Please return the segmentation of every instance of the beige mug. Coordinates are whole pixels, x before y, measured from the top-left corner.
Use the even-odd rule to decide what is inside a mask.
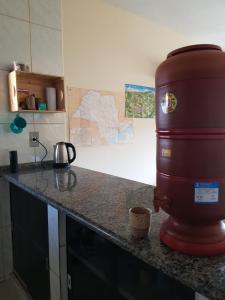
[[[150,209],[142,207],[134,207],[129,209],[129,222],[131,230],[132,235],[137,238],[142,238],[147,236],[149,232],[151,220],[151,215],[152,211]]]

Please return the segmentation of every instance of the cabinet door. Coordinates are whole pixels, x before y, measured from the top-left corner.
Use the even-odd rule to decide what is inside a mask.
[[[26,192],[13,185],[10,186],[12,229],[13,255],[13,262],[14,270],[29,292],[34,300],[50,300],[50,285],[48,265],[48,233],[47,210],[47,205]]]
[[[36,198],[31,194],[11,184],[10,187],[11,209],[11,213],[12,223],[23,231],[28,235],[30,240],[32,240],[47,256],[48,252],[48,226],[47,207],[46,203],[45,203],[40,200]]]
[[[14,226],[13,229],[13,261],[14,269],[16,273],[31,295],[34,300],[50,300],[49,284],[50,285],[49,277],[48,262],[48,257],[32,242],[29,239],[24,232],[19,229],[18,227]]]
[[[28,282],[30,274],[30,270],[29,266],[30,260],[30,246],[28,237],[24,233],[18,226],[13,225],[12,229],[13,251],[13,264],[14,270],[22,281],[25,286],[27,287]]]
[[[75,257],[79,260],[82,261],[99,274],[99,276],[109,281],[113,282],[114,272],[115,271],[113,259],[114,257],[113,253],[114,247],[103,237],[97,234],[86,227],[76,222],[69,220],[68,228],[67,233],[68,247],[68,251]]]
[[[145,299],[164,300],[164,299],[171,300],[195,300],[195,295],[194,291],[173,279],[166,275],[160,271],[148,265],[122,249],[121,250],[118,246],[117,251],[117,263],[116,267],[117,269],[117,286],[122,292],[128,296],[128,299],[147,300]]]
[[[95,299],[104,300],[126,300],[117,290],[115,283],[115,271],[113,257],[113,248],[106,239],[78,223],[68,219],[67,229],[68,251],[67,257],[68,259],[68,272],[71,277],[71,289],[69,292],[69,299],[74,300],[82,299],[83,300]]]
[[[190,289],[140,260],[126,251],[117,246],[102,236],[75,221],[68,218],[67,223],[68,253],[68,271],[71,276],[71,290],[70,295],[72,300],[78,299],[90,299],[91,295],[103,300],[121,299],[134,300],[147,300],[151,299],[158,300],[195,300],[194,292]]]
[[[30,208],[29,201],[29,196],[25,194],[26,193],[14,185],[10,184],[10,191],[11,211],[11,218],[13,225],[17,226],[18,227],[22,230],[26,230],[26,231],[30,230],[27,225],[29,221],[29,206]]]
[[[126,300],[117,290],[113,283],[109,281],[105,278],[95,269],[91,267],[87,264],[69,253],[68,256],[68,271],[71,277],[71,290],[69,290],[69,300],[88,300],[92,299],[105,300]]]
[[[49,276],[48,259],[42,251],[41,252],[39,248],[37,248],[35,244],[31,243],[29,249],[30,247],[29,264],[29,272],[30,276],[27,282],[28,286],[28,289],[33,299],[34,300],[49,300],[50,298],[50,281]]]

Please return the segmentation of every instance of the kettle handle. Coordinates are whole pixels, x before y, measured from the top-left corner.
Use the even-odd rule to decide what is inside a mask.
[[[77,182],[77,178],[75,173],[71,170],[69,172],[69,190],[70,190],[74,187],[76,186]],[[73,178],[71,181],[71,176]],[[72,180],[72,184],[71,182]]]
[[[76,158],[76,151],[74,145],[70,143],[65,143],[68,155],[68,159],[69,163],[72,163]],[[71,148],[73,152],[73,156],[71,159],[70,155],[69,150],[67,149]]]

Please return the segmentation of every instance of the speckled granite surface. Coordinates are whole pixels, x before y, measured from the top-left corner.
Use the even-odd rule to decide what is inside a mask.
[[[152,215],[152,224],[150,233],[148,239],[136,241],[132,238],[128,223],[128,211],[130,207],[137,206],[142,206],[153,208],[152,200],[153,198],[153,187],[148,185],[76,167],[71,167],[72,174],[71,185],[74,181],[75,185],[70,190],[66,190],[64,177],[68,176],[52,169],[26,171],[6,176],[9,181],[23,188],[43,200],[64,211],[83,222],[95,230],[104,234],[116,244],[132,253],[150,265],[153,266],[181,282],[210,299],[225,300],[225,255],[216,257],[206,258],[202,258],[186,256],[171,250],[159,242],[159,229],[162,222],[167,216],[162,212]]]
[[[34,170],[41,167],[41,163],[39,162],[35,163],[33,162],[29,162],[31,163],[27,163],[19,164],[18,168],[20,171],[29,170]],[[8,165],[4,165],[6,166],[0,166],[0,177],[5,176],[3,175],[10,172],[10,166]],[[53,163],[53,161],[49,160],[51,161],[46,161],[42,162],[42,166],[46,168],[52,167]]]

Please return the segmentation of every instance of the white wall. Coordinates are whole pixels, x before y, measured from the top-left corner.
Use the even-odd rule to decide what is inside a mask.
[[[175,48],[190,44],[184,37],[173,31],[150,22],[143,18],[115,7],[111,6],[102,0],[63,0],[63,31],[64,65],[66,83],[70,86],[110,91],[123,91],[125,83],[154,86],[154,75],[157,65],[164,60],[168,52]],[[77,147],[77,158],[75,165],[151,184],[155,184],[155,119],[134,119],[135,137],[131,144],[122,145],[91,147]]]

